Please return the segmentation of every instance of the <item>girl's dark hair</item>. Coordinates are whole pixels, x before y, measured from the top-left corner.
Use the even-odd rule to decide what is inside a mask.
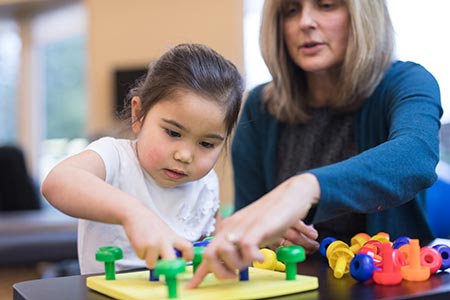
[[[243,91],[244,87],[242,78],[235,65],[215,51],[205,45],[197,44],[181,44],[172,48],[153,63],[149,64],[147,75],[136,84],[129,92],[122,116],[131,121],[131,99],[137,95],[141,100],[142,108],[140,115],[135,119],[139,120],[144,118],[149,110],[158,102],[169,97],[178,91],[183,90],[193,92],[218,103],[226,112],[224,121],[226,125],[228,135],[230,134],[237,120],[241,104]]]

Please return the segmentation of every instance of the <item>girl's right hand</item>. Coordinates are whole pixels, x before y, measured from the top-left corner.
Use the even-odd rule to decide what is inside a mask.
[[[148,208],[142,207],[133,210],[123,221],[122,224],[130,242],[137,256],[146,261],[147,268],[154,268],[160,256],[163,259],[176,259],[174,248],[182,252],[184,260],[189,261],[193,259],[193,247],[191,242],[179,236],[170,228],[166,224],[163,220]]]

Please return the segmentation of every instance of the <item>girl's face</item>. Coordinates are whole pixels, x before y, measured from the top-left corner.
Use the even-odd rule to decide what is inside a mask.
[[[290,2],[287,11],[284,12],[283,28],[285,43],[289,54],[295,63],[306,72],[316,72],[327,71],[340,66],[344,59],[346,51],[350,28],[350,19],[348,10],[342,0],[295,0]]]
[[[144,119],[134,122],[132,128],[137,135],[137,156],[141,165],[155,181],[159,185],[163,187],[174,187],[184,183],[197,180],[205,176],[214,166],[225,144],[226,134],[225,113],[217,103],[191,92],[182,91],[174,94],[168,98],[161,100],[148,111]],[[132,111],[133,121],[141,109],[141,101],[138,96],[132,99]]]

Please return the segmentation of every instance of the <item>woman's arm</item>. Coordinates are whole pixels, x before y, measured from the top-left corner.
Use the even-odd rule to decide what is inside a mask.
[[[421,66],[411,63],[401,63],[395,65],[374,93],[368,100],[357,117],[356,140],[361,149],[361,153],[344,161],[309,171],[318,178],[321,189],[321,199],[314,218],[314,224],[349,212],[366,213],[374,213],[403,205],[414,198],[417,193],[430,186],[436,179],[435,168],[439,158],[439,132],[442,110],[440,103],[439,87],[434,77]]]

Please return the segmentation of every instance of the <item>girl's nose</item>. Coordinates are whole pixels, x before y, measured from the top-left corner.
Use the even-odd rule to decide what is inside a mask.
[[[174,159],[183,163],[192,163],[193,159],[193,155],[192,151],[187,148],[183,148],[176,150],[174,154]]]

